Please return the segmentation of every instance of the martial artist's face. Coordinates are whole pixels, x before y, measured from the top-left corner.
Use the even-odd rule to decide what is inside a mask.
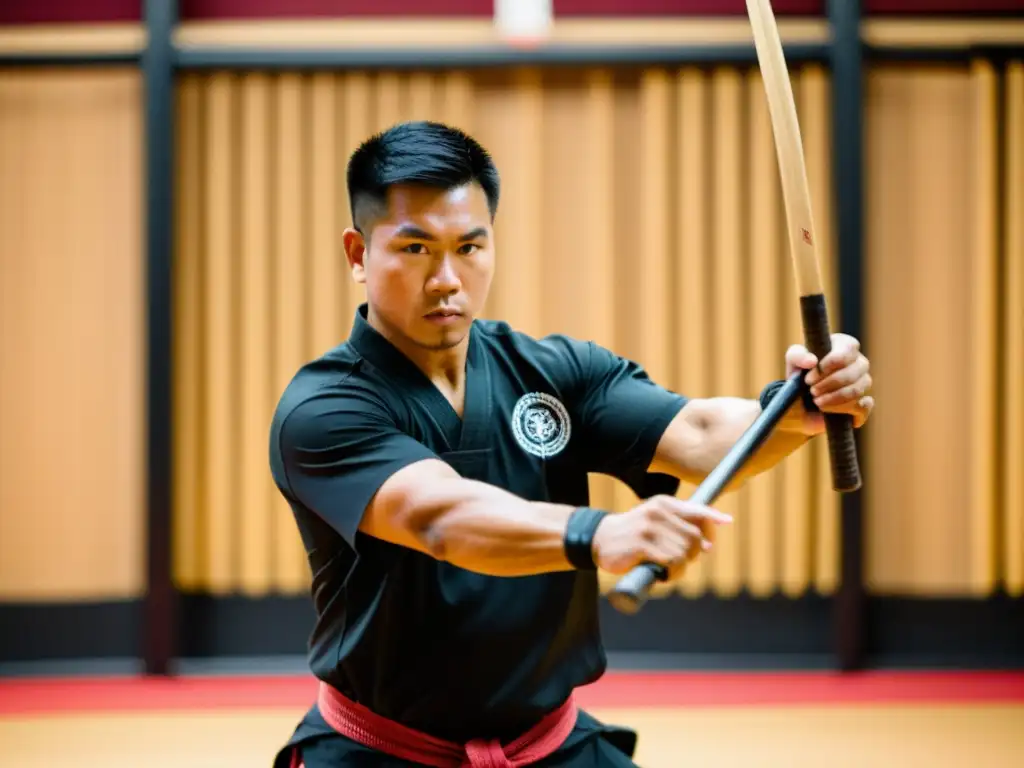
[[[346,232],[346,248],[356,281],[365,283],[371,319],[399,344],[408,341],[422,348],[439,350],[455,347],[467,337],[473,318],[480,313],[487,297],[494,269],[492,224],[486,196],[480,185],[473,184],[446,191],[414,187],[397,187],[390,189],[388,210],[373,220],[366,243],[358,233]]]

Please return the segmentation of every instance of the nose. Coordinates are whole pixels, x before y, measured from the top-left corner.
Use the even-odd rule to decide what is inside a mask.
[[[430,276],[427,285],[427,292],[436,295],[449,296],[459,292],[461,288],[461,282],[450,257],[446,254],[438,263]]]

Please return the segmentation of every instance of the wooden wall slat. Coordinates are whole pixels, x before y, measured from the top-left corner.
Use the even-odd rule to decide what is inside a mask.
[[[174,272],[174,370],[173,535],[172,555],[175,582],[182,590],[195,590],[201,587],[203,566],[201,527],[204,519],[205,493],[201,485],[206,455],[203,427],[204,358],[203,347],[205,336],[203,289],[203,238],[204,206],[203,159],[204,155],[203,116],[204,95],[200,78],[191,74],[181,79],[177,92],[176,129],[176,205]]]
[[[676,210],[677,273],[675,298],[678,308],[678,322],[675,340],[678,358],[676,381],[680,392],[690,397],[707,397],[713,393],[712,373],[710,363],[713,340],[711,334],[713,307],[711,249],[713,231],[712,206],[707,193],[714,172],[711,160],[712,127],[710,78],[699,68],[684,68],[676,76],[676,176],[678,187]],[[710,576],[709,559],[702,557],[690,565],[679,585],[679,591],[686,596],[698,596],[708,588]],[[680,493],[684,497],[692,494],[696,487],[684,483]]]
[[[712,251],[714,295],[712,334],[714,340],[711,361],[715,395],[746,396],[746,322],[749,272],[745,258],[742,218],[743,159],[742,96],[740,74],[732,67],[720,67],[712,75],[712,112],[715,129],[713,145],[714,180],[711,196],[714,201]],[[742,586],[742,549],[747,531],[744,525],[723,526],[718,532],[713,554],[709,559],[712,586],[717,596],[732,597]],[[746,520],[746,489],[721,496],[715,506],[738,521]]]
[[[642,313],[636,310],[642,303],[639,271],[636,267],[638,240],[637,227],[622,224],[639,222],[642,216],[640,203],[642,182],[640,169],[642,147],[638,138],[642,131],[640,73],[634,72],[628,75],[616,73],[614,91],[613,145],[614,149],[614,195],[613,204],[616,218],[620,225],[613,227],[613,247],[617,255],[614,278],[616,282],[616,322],[614,351],[639,360],[643,335],[646,331]],[[615,480],[612,484],[614,510],[627,510],[637,503],[636,495],[625,484]]]
[[[544,124],[544,95],[541,74],[537,69],[525,68],[511,72],[500,90],[492,91],[488,101],[500,110],[485,119],[481,103],[474,118],[479,121],[483,137],[492,136],[495,156],[503,174],[502,211],[495,225],[496,266],[488,315],[502,318],[521,331],[539,336],[544,328],[541,285],[546,248],[542,244],[543,197],[540,191],[544,172],[542,147]]]
[[[316,73],[310,81],[310,126],[306,168],[307,182],[309,186],[309,212],[311,276],[311,317],[310,340],[306,355],[314,357],[339,344],[351,319],[343,289],[350,280],[341,237],[344,228],[338,223],[349,220],[339,202],[339,192],[344,186],[344,177],[339,177],[337,170],[343,160],[339,157],[340,113],[336,75],[332,73]]]
[[[1018,60],[1010,63],[1006,71],[1004,96],[1005,136],[1004,192],[1003,203],[1005,282],[1002,354],[998,355],[1004,366],[1003,392],[1005,399],[1002,433],[1002,526],[1004,585],[1008,593],[1017,596],[1024,594],[1024,62]]]
[[[971,142],[975,155],[975,180],[973,202],[971,325],[971,353],[968,368],[971,372],[970,420],[971,460],[970,468],[971,540],[971,589],[975,595],[989,595],[997,583],[996,504],[996,391],[998,356],[997,341],[998,293],[998,174],[997,78],[993,65],[986,61],[976,60],[970,67],[974,92],[974,132]]]
[[[883,594],[965,595],[971,593],[972,517],[988,513],[975,509],[970,493],[970,398],[971,292],[972,208],[977,172],[973,150],[976,104],[968,69],[952,65],[915,70],[897,66],[873,66],[866,84],[865,224],[866,268],[872,279],[866,283],[865,336],[870,339],[878,408],[867,434],[865,501],[867,541],[866,579],[872,592]]]
[[[273,320],[271,242],[271,186],[270,165],[272,133],[272,80],[266,73],[248,73],[241,79],[238,97],[240,102],[239,241],[238,285],[240,290],[240,359],[238,383],[240,395],[240,463],[238,532],[240,551],[239,587],[243,593],[256,596],[267,593],[273,586],[272,559],[275,535],[274,512],[266,449],[269,417],[274,407],[272,346],[267,341],[273,337]]]
[[[307,214],[310,202],[305,191],[305,170],[308,166],[307,106],[308,100],[302,76],[296,73],[285,73],[276,80],[276,140],[274,148],[274,265],[275,311],[274,380],[273,394],[276,401],[298,369],[310,359],[308,300],[310,294],[309,221]],[[278,589],[288,592],[303,588],[308,580],[305,553],[295,525],[292,511],[279,493],[276,500],[274,546],[275,583]]]
[[[435,90],[435,79],[432,73],[426,72],[413,72],[408,79],[408,100],[410,112],[409,119],[418,120],[432,120],[437,119],[438,115],[435,105],[437,102]]]
[[[440,113],[441,119],[448,124],[469,132],[474,133],[473,120],[473,97],[474,85],[472,77],[468,72],[454,71],[445,74],[441,88],[443,94],[441,102]]]
[[[381,72],[375,78],[374,92],[376,104],[373,131],[381,131],[393,124],[408,119],[407,108],[408,101],[405,97],[405,86],[402,74],[395,72]]]
[[[132,68],[48,69],[0,71],[0,388],[0,599],[7,601],[119,600],[138,597],[144,589],[145,473],[144,286],[142,80]]]
[[[666,71],[658,68],[648,68],[640,75],[639,92],[640,99],[639,110],[640,129],[637,138],[640,145],[639,179],[640,195],[640,218],[637,224],[637,248],[635,260],[639,283],[637,287],[642,301],[636,305],[643,332],[638,335],[637,354],[653,378],[670,386],[673,326],[670,309],[672,278],[670,242],[672,225],[671,208],[672,187],[670,173],[671,151],[673,146],[670,80]]]
[[[783,217],[781,184],[770,115],[762,76],[759,70],[750,70],[746,80],[746,98],[749,117],[748,138],[750,165],[750,200],[748,210],[750,225],[750,345],[751,363],[748,375],[747,392],[758,393],[768,382],[781,377],[780,352],[788,346],[782,327],[784,289],[792,282],[792,270],[779,225]],[[749,544],[747,552],[748,586],[753,595],[764,597],[774,593],[779,583],[779,536],[781,516],[781,478],[779,472],[768,472],[751,479],[748,510],[744,524],[747,528]]]
[[[342,230],[351,225],[350,201],[345,183],[347,162],[350,155],[375,130],[372,116],[373,100],[372,84],[368,75],[357,72],[343,74],[338,77],[338,100],[341,110],[339,121],[341,128],[339,151],[335,159],[338,176],[338,214],[343,224],[338,224]],[[356,309],[365,299],[365,288],[348,277],[343,292],[347,300],[346,311],[342,331],[345,336],[350,330]],[[344,253],[340,253],[338,258],[345,258]],[[343,268],[349,269],[346,261]]]
[[[205,304],[206,335],[204,383],[206,407],[204,438],[208,453],[205,462],[204,546],[199,547],[204,556],[203,580],[210,593],[225,594],[234,589],[238,533],[235,516],[237,505],[236,486],[234,480],[236,466],[237,422],[235,416],[235,352],[238,329],[235,322],[236,270],[234,259],[238,246],[235,236],[234,218],[237,165],[233,160],[238,118],[235,112],[233,75],[226,73],[214,73],[206,88],[205,131],[208,150],[205,157],[207,218],[204,230]]]

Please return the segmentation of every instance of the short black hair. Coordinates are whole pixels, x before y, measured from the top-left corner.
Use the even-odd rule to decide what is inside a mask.
[[[493,159],[480,143],[462,130],[435,121],[410,121],[397,124],[367,139],[353,153],[348,162],[347,181],[353,225],[364,234],[368,219],[387,206],[387,190],[394,185],[422,185],[443,190],[452,189],[473,182],[479,183],[486,195],[492,221],[496,214],[500,192],[500,177]]]

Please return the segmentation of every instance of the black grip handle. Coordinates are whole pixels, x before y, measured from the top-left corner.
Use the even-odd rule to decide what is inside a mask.
[[[798,371],[792,375],[774,396],[764,410],[733,446],[724,458],[708,475],[689,499],[695,503],[710,505],[754,454],[788,410],[807,389],[804,383],[806,371]],[[647,601],[651,589],[656,582],[666,580],[669,572],[663,565],[644,563],[633,568],[617,582],[607,596],[610,604],[620,612],[631,615],[637,613]]]
[[[852,416],[844,414],[825,414],[824,418],[830,459],[833,489],[841,493],[848,493],[860,489],[862,482]],[[800,297],[800,304],[806,347],[820,362],[831,350],[831,335],[825,298],[822,293]]]

